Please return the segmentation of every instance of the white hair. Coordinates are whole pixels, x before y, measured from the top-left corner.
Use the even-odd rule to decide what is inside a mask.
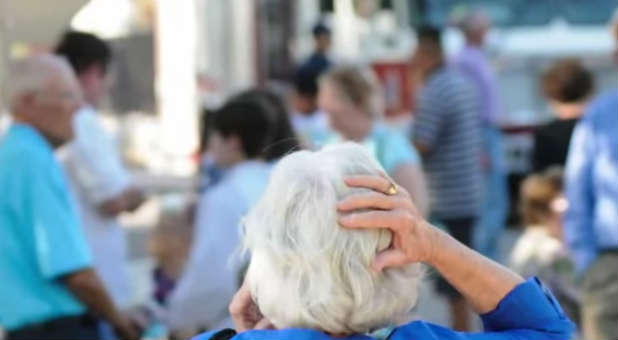
[[[467,11],[459,21],[458,24],[460,28],[465,34],[469,34],[485,28],[490,24],[491,20],[488,14],[484,10],[476,8]]]
[[[368,189],[350,188],[344,182],[344,177],[351,175],[386,175],[384,170],[365,148],[355,143],[341,143],[316,152],[300,151],[284,157],[275,167],[264,195],[246,217],[244,225],[245,230],[244,245],[252,255],[247,277],[252,294],[262,313],[278,328],[302,327],[320,330],[334,334],[348,334],[369,332],[401,318],[416,304],[418,283],[421,277],[421,266],[417,264],[376,272],[370,267],[377,253],[389,247],[393,233],[386,229],[360,230],[345,229],[338,224],[337,202],[348,195],[370,191]]]
[[[62,57],[49,54],[42,54],[19,59],[14,61],[9,65],[6,83],[5,84],[5,91],[6,101],[11,109],[15,106],[15,101],[22,95],[43,90],[49,83],[53,77],[62,74],[72,74],[72,71],[67,61]]]

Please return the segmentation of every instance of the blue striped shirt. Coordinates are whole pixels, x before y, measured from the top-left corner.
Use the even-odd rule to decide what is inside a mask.
[[[415,143],[427,146],[430,152],[424,156],[424,165],[429,183],[431,198],[431,213],[438,218],[453,218],[474,217],[479,214],[481,202],[482,184],[481,161],[481,131],[478,100],[473,87],[453,68],[445,66],[433,73],[419,93],[417,114],[413,132]]]

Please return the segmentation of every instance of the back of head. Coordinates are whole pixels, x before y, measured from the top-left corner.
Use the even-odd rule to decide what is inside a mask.
[[[469,43],[476,44],[482,44],[484,39],[485,34],[491,25],[491,20],[488,14],[482,8],[472,8],[463,15],[460,20],[456,20],[456,24],[461,30]]]
[[[437,27],[425,25],[418,28],[416,32],[418,46],[422,48],[427,48],[434,49],[438,51],[442,52],[442,44],[441,31]]]
[[[327,72],[320,78],[322,82],[326,82],[333,85],[344,99],[353,104],[361,110],[375,119],[380,118],[383,111],[382,93],[379,82],[375,74],[370,68],[357,65],[341,65],[333,68]]]
[[[264,156],[267,161],[276,160],[299,148],[300,144],[295,134],[290,121],[288,109],[286,105],[280,96],[271,91],[262,89],[250,89],[235,96],[236,99],[252,100],[263,107],[265,112],[269,114],[274,122],[273,133],[272,138],[266,147]]]
[[[294,75],[293,82],[295,91],[299,94],[307,97],[313,99],[317,96],[318,90],[318,85],[317,80],[319,76],[319,73],[306,67],[302,67],[296,71]]]
[[[363,147],[353,143],[346,143],[328,147],[316,152],[304,151],[295,152],[281,160],[274,169],[267,188],[262,198],[246,217],[244,245],[253,254],[247,276],[252,294],[263,314],[278,328],[302,327],[320,330],[334,334],[347,334],[368,332],[398,319],[414,306],[417,296],[417,285],[421,272],[418,263],[377,273],[370,268],[378,252],[389,247],[393,235],[387,230],[347,230],[338,224],[339,214],[336,209],[337,202],[348,195],[369,191],[344,185],[344,177],[351,175],[384,175],[385,171]]]
[[[268,109],[257,101],[244,98],[233,98],[217,111],[212,119],[212,130],[216,131],[224,137],[237,136],[240,140],[244,152],[249,159],[260,158],[265,157],[265,152],[266,148],[272,141],[275,131],[275,120],[272,114],[268,112]]]
[[[317,22],[319,23],[315,24],[312,30],[312,35],[313,33],[314,38],[318,38],[323,35],[327,35],[327,36],[331,35],[331,31],[329,27],[323,22]]]
[[[111,58],[111,50],[107,43],[94,35],[89,33],[74,31],[68,31],[62,36],[55,49],[56,54],[66,57],[78,76],[81,73],[94,65],[99,65],[103,71],[105,71]]]
[[[524,220],[527,225],[538,225],[543,224],[546,219],[552,214],[552,202],[561,195],[563,188],[563,172],[561,168],[552,167],[544,172],[537,174],[532,174],[525,179],[521,186],[521,194],[520,211]]]
[[[576,103],[584,101],[590,96],[594,89],[594,81],[592,73],[582,65],[581,61],[577,59],[564,59],[557,62],[548,69],[544,74],[542,78],[542,86],[545,96],[550,99],[560,103]]]

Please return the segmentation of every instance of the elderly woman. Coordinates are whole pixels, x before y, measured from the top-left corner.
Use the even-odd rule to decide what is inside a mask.
[[[370,69],[352,65],[337,66],[322,76],[320,81],[318,99],[320,107],[328,113],[331,127],[337,131],[342,139],[357,142],[365,146],[392,178],[410,193],[415,204],[423,214],[427,211],[428,203],[426,188],[419,155],[410,142],[402,133],[385,125],[381,120],[383,111],[382,98],[382,90],[374,74]],[[335,142],[340,138],[334,138]]]
[[[364,148],[350,142],[326,148],[318,152],[300,151],[283,158],[275,167],[264,195],[246,217],[244,244],[252,256],[244,283],[229,307],[237,330],[214,331],[200,335],[195,340],[218,339],[394,339],[568,339],[573,327],[554,298],[537,279],[524,280],[512,272],[474,252],[423,220],[412,203],[406,190],[393,183],[379,164]],[[429,264],[442,273],[473,305],[484,321],[485,333],[463,333],[421,321],[396,326],[415,305],[421,272],[421,263]]]

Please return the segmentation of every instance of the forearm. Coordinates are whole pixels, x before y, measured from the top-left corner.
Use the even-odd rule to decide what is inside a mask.
[[[99,317],[107,321],[112,325],[116,325],[120,322],[121,316],[115,307],[111,298],[107,293],[101,281],[96,273],[91,269],[87,269],[67,275],[63,279],[70,291],[92,312]]]
[[[431,227],[434,239],[434,244],[438,245],[434,251],[430,264],[440,272],[448,282],[459,291],[480,315],[494,310],[502,299],[518,285],[524,281],[521,277],[508,269],[470,249],[439,229]]]
[[[138,189],[133,187],[130,187],[117,196],[109,199],[103,202],[99,206],[99,210],[102,214],[107,216],[114,217],[124,212],[132,211],[139,207],[144,200],[142,192]]]

